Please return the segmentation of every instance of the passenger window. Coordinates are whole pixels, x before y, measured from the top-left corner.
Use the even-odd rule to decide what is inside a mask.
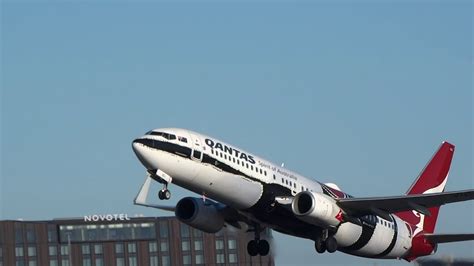
[[[251,170],[253,170],[253,165],[251,165]]]
[[[273,173],[273,179],[276,180],[276,177]]]
[[[263,175],[262,169],[259,169],[261,175],[262,173]]]
[[[235,164],[236,160],[236,159],[233,157],[232,159]]]
[[[246,164],[246,168],[249,168],[249,166],[247,162]]]
[[[225,154],[224,154],[224,159],[228,160],[227,159],[227,155]]]
[[[295,182],[294,184],[294,188],[298,187],[297,186]]]
[[[264,175],[267,176],[267,172],[265,171],[264,170]]]

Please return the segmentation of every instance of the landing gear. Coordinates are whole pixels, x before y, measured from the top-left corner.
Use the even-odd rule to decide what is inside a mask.
[[[260,255],[261,256],[267,256],[270,250],[270,246],[267,240],[252,240],[248,242],[247,249],[249,255],[252,256]]]
[[[158,192],[158,196],[160,200],[169,200],[171,196],[171,192],[168,190],[168,186],[172,181],[172,177],[167,174],[159,169],[155,170],[157,171],[148,171],[149,176],[153,179],[163,184],[163,188]]]
[[[264,256],[268,255],[270,250],[270,246],[267,240],[261,239],[260,238],[260,234],[262,230],[259,224],[255,224],[254,229],[253,229],[255,233],[255,240],[252,240],[248,242],[247,249],[249,255],[252,256],[261,255],[259,256]]]
[[[318,253],[323,253],[326,251],[330,253],[334,253],[337,250],[338,246],[337,241],[333,236],[329,236],[327,230],[324,230],[321,236],[321,237],[316,238],[315,243],[315,248]]]
[[[324,242],[321,238],[317,238],[315,241],[315,248],[317,252],[321,254],[325,252],[326,250],[326,246]]]
[[[158,192],[158,196],[160,200],[169,200],[171,196],[171,192],[167,189],[163,189]]]

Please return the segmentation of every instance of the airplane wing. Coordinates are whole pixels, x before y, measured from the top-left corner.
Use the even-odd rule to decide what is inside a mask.
[[[439,243],[443,243],[454,242],[465,241],[474,240],[474,234],[425,234],[424,237],[429,241],[434,244]]]
[[[400,196],[382,197],[350,198],[338,199],[337,204],[349,214],[357,217],[369,214],[376,214],[386,219],[390,220],[389,214],[392,213],[410,210],[415,210],[421,213],[429,216],[430,214],[428,208],[438,206],[449,203],[471,200],[474,200],[474,190],[462,190],[464,191],[443,192],[439,193],[406,195]]]

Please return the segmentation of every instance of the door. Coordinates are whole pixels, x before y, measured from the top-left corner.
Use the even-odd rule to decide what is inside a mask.
[[[191,134],[193,143],[191,158],[191,159],[197,161],[201,161],[203,156],[203,148],[200,140],[198,136],[192,135]]]

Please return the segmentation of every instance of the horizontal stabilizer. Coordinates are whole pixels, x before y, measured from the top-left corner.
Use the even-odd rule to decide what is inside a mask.
[[[427,208],[444,205],[444,204],[463,201],[474,200],[474,190],[465,190],[461,191],[446,192],[427,194],[416,194],[399,196],[383,197],[351,198],[338,199],[337,204],[350,215],[357,216],[361,216],[369,214],[390,213],[413,210],[429,215]]]
[[[427,240],[434,244],[441,243],[457,242],[464,241],[474,240],[474,234],[427,234],[425,235],[424,235]]]

